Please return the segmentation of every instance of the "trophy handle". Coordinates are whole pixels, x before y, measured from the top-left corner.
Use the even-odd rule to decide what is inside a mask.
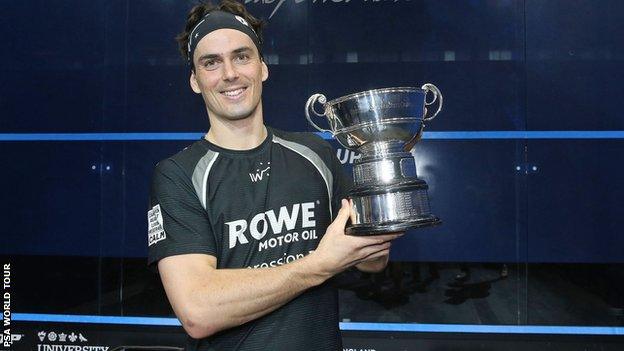
[[[435,118],[441,110],[443,105],[443,97],[439,89],[434,85],[429,83],[425,83],[421,88],[425,91],[425,116],[427,113],[427,106],[434,104],[438,99],[438,107],[436,111],[429,117],[424,117],[423,121],[427,122]],[[427,103],[427,93],[429,92],[433,93],[433,100]]]
[[[319,117],[327,117],[325,113],[319,113],[314,109],[314,105],[317,101],[321,104],[325,104],[327,100],[325,95],[316,93],[312,95],[308,100],[305,107],[305,114],[308,121],[311,125],[321,132],[329,132],[333,134],[333,130],[324,129],[320,127],[315,123],[312,120],[310,116],[310,111]]]

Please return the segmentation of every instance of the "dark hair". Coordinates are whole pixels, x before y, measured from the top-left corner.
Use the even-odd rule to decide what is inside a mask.
[[[178,34],[175,39],[178,42],[179,50],[184,59],[188,61],[188,45],[190,33],[206,14],[214,10],[219,10],[231,13],[243,17],[250,25],[257,35],[261,44],[262,42],[262,30],[266,22],[256,18],[248,12],[243,4],[235,0],[222,0],[219,5],[214,5],[210,2],[202,2],[191,9],[188,14],[184,31]]]

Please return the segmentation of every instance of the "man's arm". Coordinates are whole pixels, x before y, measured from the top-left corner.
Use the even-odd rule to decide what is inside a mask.
[[[368,237],[356,237],[344,235],[344,230],[349,214],[349,206],[347,201],[343,200],[342,207],[337,217],[327,230],[316,250],[307,256],[291,263],[277,267],[254,269],[216,269],[216,258],[210,255],[194,254],[171,256],[159,261],[158,266],[166,293],[175,312],[188,334],[194,338],[203,338],[219,331],[240,325],[269,313],[283,305],[307,289],[320,284],[334,275],[354,265],[366,260],[373,260],[387,254],[390,243],[398,235],[391,235]]]
[[[271,312],[292,299],[305,290],[326,281],[326,276],[314,270],[308,256],[287,265],[271,268],[249,269],[216,269],[217,260],[214,256],[199,254],[188,254],[168,257],[159,261],[158,266],[167,295],[184,328],[191,337],[198,339],[211,335],[221,330],[237,326]]]

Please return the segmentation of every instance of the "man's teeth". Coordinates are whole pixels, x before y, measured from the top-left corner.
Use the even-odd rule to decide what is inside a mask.
[[[223,94],[227,96],[235,96],[241,94],[244,90],[244,88],[239,88],[241,89],[238,89],[230,91],[224,91]]]

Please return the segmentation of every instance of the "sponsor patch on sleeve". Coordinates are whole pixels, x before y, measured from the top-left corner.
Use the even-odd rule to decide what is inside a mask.
[[[148,211],[148,247],[166,238],[166,234],[164,230],[163,223],[163,219],[161,209],[159,203],[152,208],[152,209]]]

